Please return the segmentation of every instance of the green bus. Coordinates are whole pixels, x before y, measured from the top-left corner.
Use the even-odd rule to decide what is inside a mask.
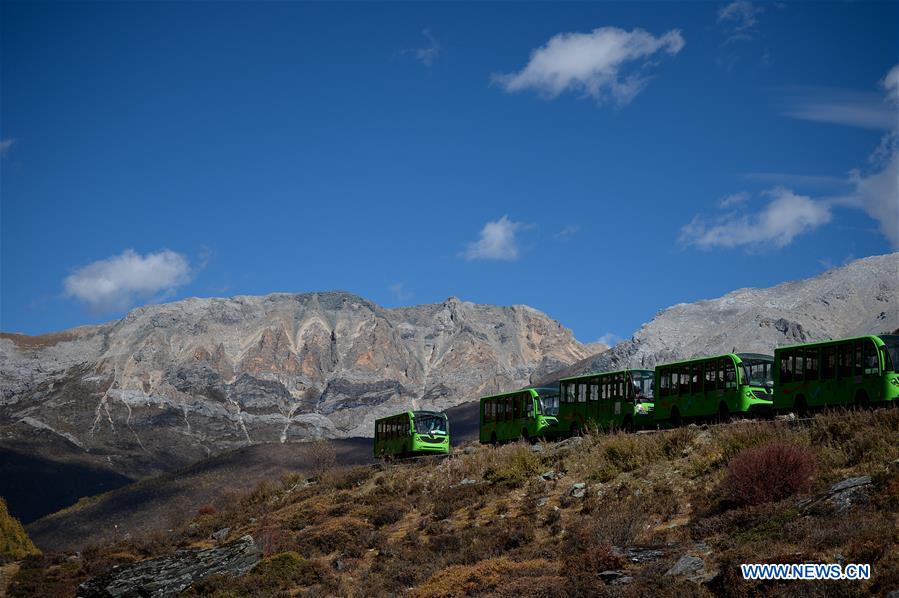
[[[774,407],[778,410],[792,410],[804,414],[809,408],[833,405],[866,405],[870,403],[896,402],[899,397],[899,376],[896,371],[899,364],[899,335],[884,334],[858,337],[775,348],[775,378]]]
[[[717,417],[724,422],[733,414],[766,415],[772,411],[773,388],[773,357],[768,355],[744,353],[730,353],[724,355],[701,358],[660,365],[655,368],[655,385],[656,391],[654,417],[657,422],[666,421],[676,426],[686,419]]]
[[[496,443],[521,439],[532,441],[548,435],[552,435],[558,424],[557,416],[558,408],[558,388],[527,388],[512,392],[484,397],[480,399],[480,443]]]
[[[654,372],[650,370],[633,369],[613,372],[585,374],[581,376],[565,378],[560,381],[560,396],[558,417],[560,434],[577,435],[590,425],[606,428],[634,429],[654,426],[653,409]]]
[[[376,458],[399,457],[428,454],[449,454],[450,441],[448,420],[445,413],[431,411],[418,410],[405,412],[376,420],[375,427],[373,453]]]

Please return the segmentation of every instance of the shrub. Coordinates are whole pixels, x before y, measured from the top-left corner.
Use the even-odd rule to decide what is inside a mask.
[[[811,486],[812,479],[816,471],[816,465],[813,453],[807,448],[778,441],[746,449],[731,457],[723,484],[724,495],[738,504],[755,504],[778,501],[799,492],[807,491]]]
[[[401,520],[405,514],[405,510],[394,504],[386,503],[377,508],[373,513],[371,517],[371,523],[375,525],[378,528],[395,523]]]
[[[337,452],[332,442],[323,438],[309,442],[306,451],[306,456],[308,459],[308,470],[312,477],[320,482],[324,482],[337,466]]]
[[[478,562],[472,565],[454,565],[442,570],[429,579],[412,594],[421,598],[432,597],[460,597],[493,592],[513,581],[522,578],[527,578],[529,588],[536,589],[544,585],[537,579],[554,574],[555,570],[553,563],[543,560],[516,562],[506,558],[498,558]]]
[[[496,450],[495,462],[486,469],[484,476],[490,483],[516,488],[521,486],[529,478],[539,473],[541,466],[541,460],[528,446],[520,444],[506,446]]]
[[[215,507],[211,505],[207,504],[200,507],[197,511],[197,515],[201,517],[206,516],[214,515],[217,511]]]
[[[289,587],[294,585],[307,586],[317,584],[323,579],[322,569],[318,564],[304,558],[296,552],[290,551],[273,555],[260,562],[252,571],[253,576],[264,582],[264,586]]]

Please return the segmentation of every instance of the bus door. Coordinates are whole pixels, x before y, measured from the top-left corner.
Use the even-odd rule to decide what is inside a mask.
[[[609,426],[612,411],[610,389],[609,375],[603,375],[598,378],[599,384],[599,398],[596,412],[597,412],[596,422],[601,426]]]
[[[575,386],[575,402],[572,406],[575,421],[577,421],[582,429],[586,421],[587,413],[587,385],[586,380],[581,379],[576,381]]]
[[[832,395],[837,403],[846,403],[852,400],[853,392],[855,384],[853,362],[853,345],[852,341],[840,343],[837,347],[837,380],[835,386],[836,392]]]
[[[598,423],[600,418],[599,383],[599,378],[595,377],[587,380],[587,397],[586,416],[592,423]]]

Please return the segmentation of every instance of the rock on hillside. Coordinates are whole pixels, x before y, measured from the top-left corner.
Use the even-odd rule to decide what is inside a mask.
[[[656,364],[703,355],[712,355],[735,351],[771,354],[777,346],[871,333],[889,332],[899,328],[899,253],[860,259],[812,278],[782,284],[766,289],[744,288],[715,299],[675,305],[658,313],[654,319],[640,328],[630,340],[540,379],[540,383],[593,371],[607,371],[624,367],[652,367]]]
[[[412,406],[442,410],[485,393],[515,387],[591,355],[590,348],[577,342],[570,331],[538,311],[525,306],[501,307],[477,305],[452,298],[438,304],[387,310],[350,293],[331,292],[186,300],[137,308],[116,322],[37,337],[0,334],[0,448],[45,450],[51,439],[68,447],[67,459],[80,452],[94,461],[101,459],[117,472],[136,477],[159,471],[168,471],[212,454],[249,443],[370,434],[374,419]]]

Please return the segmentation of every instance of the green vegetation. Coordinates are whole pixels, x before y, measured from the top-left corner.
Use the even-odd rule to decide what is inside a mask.
[[[40,555],[40,551],[35,546],[29,538],[19,520],[10,515],[5,500],[0,496],[0,564],[8,560],[16,560],[33,555]]]
[[[334,471],[314,485],[299,484],[296,475],[270,481],[171,532],[86,550],[78,559],[36,560],[16,576],[17,587],[52,587],[56,596],[73,596],[77,582],[121,563],[186,547],[210,547],[214,530],[230,526],[232,538],[251,533],[266,558],[244,577],[211,576],[190,589],[197,595],[401,596],[638,595],[795,595],[797,582],[747,582],[739,575],[740,562],[825,562],[870,563],[874,576],[866,582],[803,582],[801,591],[810,595],[877,595],[899,587],[899,409],[821,413],[812,422],[768,421],[737,422],[727,426],[695,426],[653,433],[588,434],[556,443],[513,443],[495,447],[468,444],[443,460],[417,460]],[[835,503],[828,498],[831,485],[860,475],[872,478],[848,499]],[[702,570],[693,575],[666,575],[685,554],[702,559]],[[741,489],[732,474],[744,467],[757,481]]]

